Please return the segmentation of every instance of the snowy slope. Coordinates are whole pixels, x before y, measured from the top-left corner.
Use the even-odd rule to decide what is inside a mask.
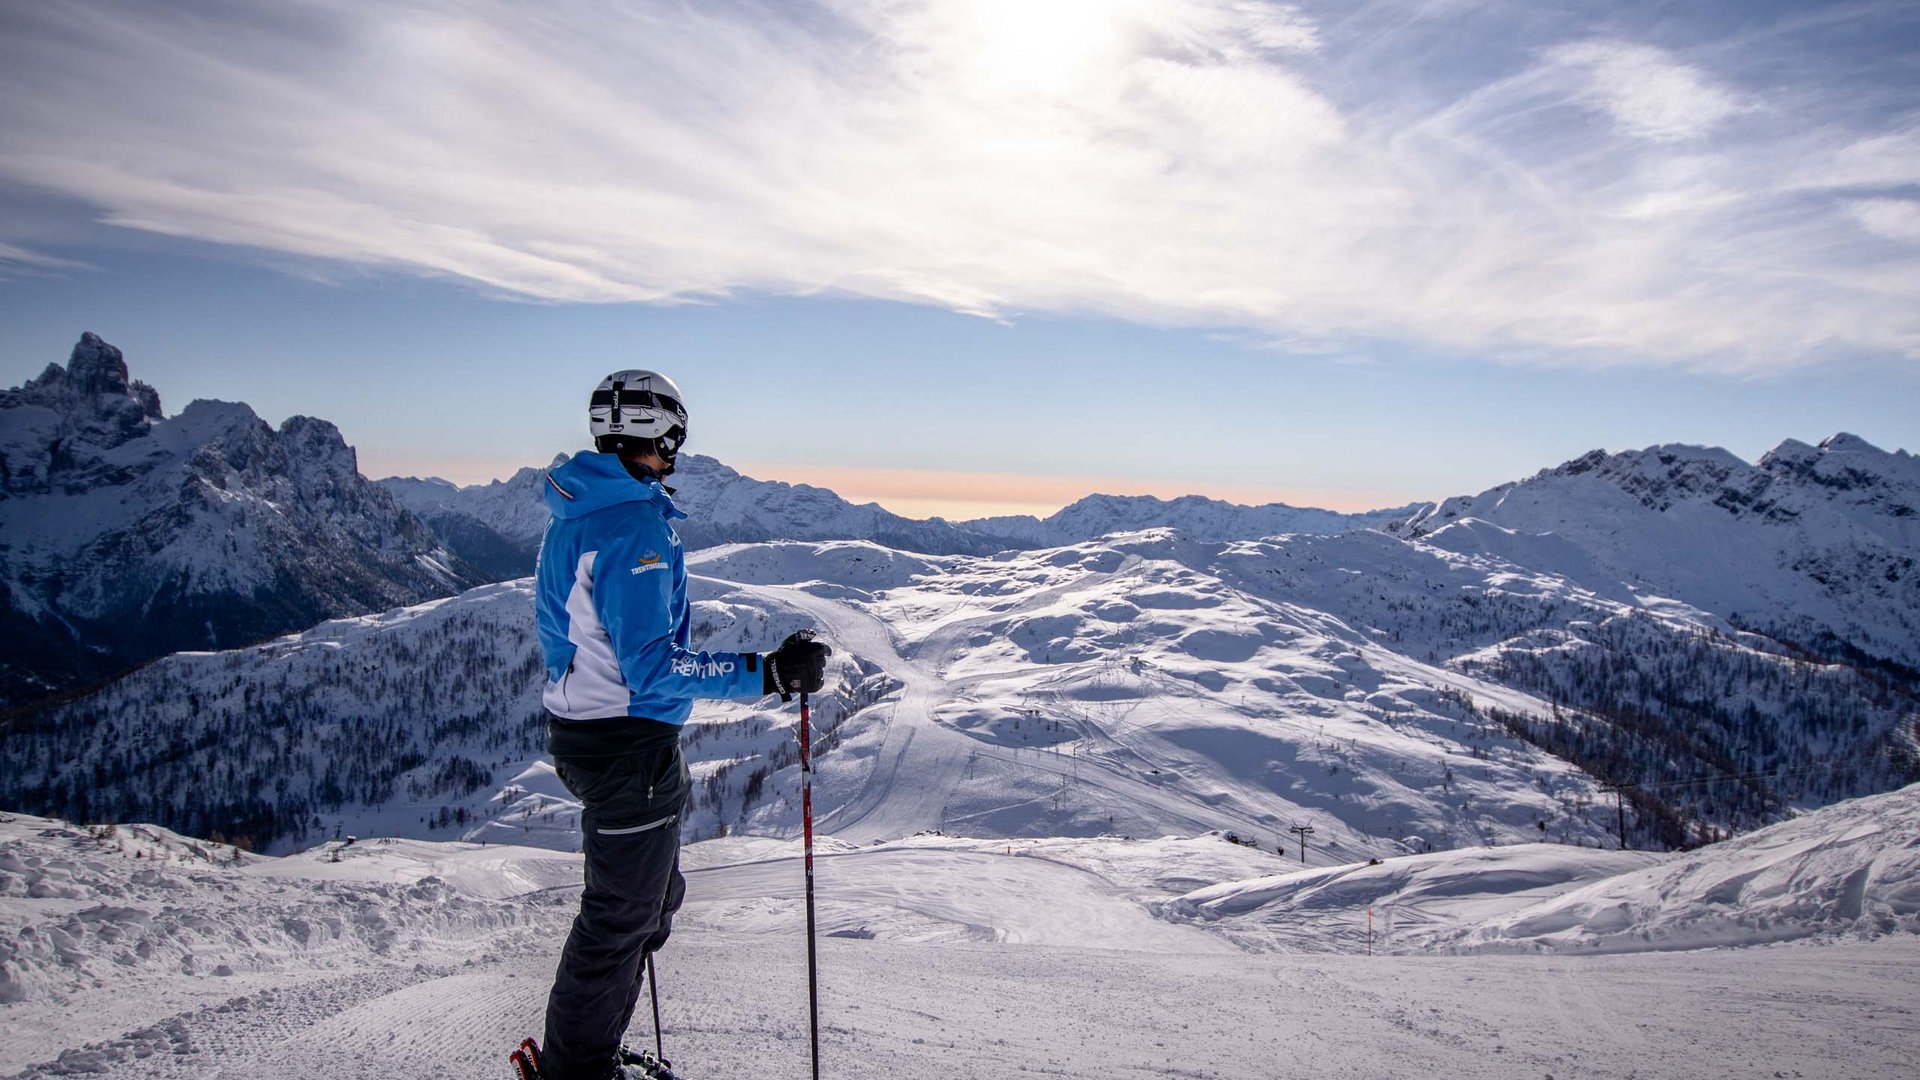
[[[1159,532],[985,560],[954,560],[908,587],[869,592],[850,585],[866,572],[885,582],[901,571],[883,552],[830,546],[813,558],[804,545],[757,546],[703,556],[702,572],[764,581],[784,575],[817,595],[813,614],[905,682],[872,770],[826,820],[826,828],[848,838],[881,838],[931,828],[987,835],[1132,834],[1235,829],[1272,849],[1295,821],[1318,820],[1329,851],[1367,852],[1540,836],[1542,824],[1570,842],[1604,836],[1598,816],[1572,812],[1591,782],[1562,764],[1489,730],[1466,708],[1473,698],[1544,711],[1544,703],[1379,649],[1339,622],[1230,586],[1207,561],[1217,549]],[[836,801],[846,792],[852,761],[823,765],[824,790]],[[885,571],[844,571],[820,583],[822,567],[874,564]]]
[[[1920,983],[1920,942],[1906,935],[1859,943],[1618,956],[1364,955],[1357,941],[1333,956],[1244,951],[1218,922],[1160,918],[1178,892],[1258,876],[1279,859],[1216,839],[979,841],[923,837],[866,848],[827,843],[818,863],[823,1067],[827,1076],[905,1080],[1018,1074],[1134,1078],[1174,1075],[1252,1080],[1291,1075],[1421,1078],[1436,1076],[1898,1076],[1911,1061]],[[112,1078],[504,1075],[503,1052],[538,1026],[554,961],[577,897],[578,857],[525,848],[367,839],[274,860],[236,854],[143,826],[93,832],[42,819],[0,819],[0,1024],[0,1071],[28,1079],[82,1073]],[[722,1080],[805,1073],[807,1000],[797,844],[761,838],[724,838],[687,848],[688,898],[659,964],[666,1049],[686,1074]],[[653,1035],[643,1014],[627,1035],[637,1045]]]
[[[1394,527],[1396,532],[1451,550],[1497,555],[1536,569],[1557,571],[1590,588],[1627,587],[1642,595],[1663,597],[1718,616],[1722,630],[1753,629],[1836,659],[1855,654],[1893,662],[1909,681],[1920,664],[1920,462],[1905,451],[1885,452],[1843,432],[1814,447],[1789,439],[1752,465],[1721,449],[1671,445],[1609,455],[1599,451],[1521,481],[1444,502]]]
[[[1576,887],[1658,863],[1661,857],[1649,853],[1609,851],[1544,844],[1491,848],[1470,848],[1264,876],[1201,887],[1163,905],[1167,917],[1209,926],[1251,950],[1403,953],[1430,949],[1436,939],[1452,936]]]
[[[1442,951],[1611,953],[1764,944],[1797,939],[1866,940],[1920,932],[1920,784],[1898,791],[1842,802],[1749,834],[1684,853],[1609,852],[1542,844],[1451,851],[1261,876],[1200,887],[1157,907],[1168,918],[1207,926],[1254,950],[1353,952],[1365,948],[1394,953]]]
[[[164,417],[156,390],[131,379],[120,351],[89,332],[75,347],[69,362],[0,395],[0,620],[11,646],[0,660],[0,704],[17,702],[108,674],[151,657],[184,648],[224,648],[310,625],[324,617],[419,601],[478,583],[479,575],[451,554],[387,492],[358,475],[354,452],[327,421],[293,416],[275,431],[244,405],[197,400],[176,416]]]
[[[1846,768],[1635,792],[1630,818],[1636,846],[1672,847],[1888,784],[1912,735],[1902,701],[1843,665],[1809,667],[1739,638],[1710,638],[1712,615],[1618,590],[1608,595],[1507,562],[1369,531],[1213,544],[1155,530],[1059,548],[982,557],[919,555],[858,541],[721,545],[693,555],[697,638],[712,647],[764,649],[798,625],[819,625],[841,651],[817,793],[825,830],[859,842],[935,829],[981,836],[1134,835],[1234,830],[1273,851],[1297,824],[1314,824],[1316,861],[1520,842],[1609,843],[1616,828],[1590,771],[1634,769],[1647,785],[1810,760],[1848,763]],[[574,806],[540,757],[539,672],[525,582],[486,587],[456,599],[338,623],[241,653],[176,656],[12,733],[0,793],[6,804],[82,817],[153,818],[197,834],[220,831],[284,845],[333,829],[450,839],[511,833],[531,843],[571,847]],[[768,701],[703,705],[688,738],[700,786],[695,830],[789,834],[797,824],[791,712]],[[1514,677],[1521,659],[1549,674],[1599,668],[1652,694],[1676,685],[1678,670],[1743,687],[1737,722],[1722,731],[1701,723],[1678,745],[1634,715],[1554,703]],[[1600,704],[1611,683],[1568,683]],[[113,776],[94,776],[91,761],[115,761]]]
[[[55,806],[77,819],[159,819],[195,835],[221,834],[279,850],[344,833],[519,842],[571,849],[578,845],[577,811],[545,757],[545,720],[538,700],[543,676],[534,636],[531,581],[523,579],[412,607],[324,623],[308,631],[233,652],[174,654],[87,698],[16,725],[4,746],[6,805]],[[713,703],[684,737],[701,762],[695,781],[741,788],[764,759],[792,760],[791,710],[776,715],[770,701]],[[695,631],[710,647],[769,647],[805,621],[776,605],[710,599],[716,590],[695,584]],[[834,667],[835,685],[815,706],[829,748],[849,704],[878,694],[857,656],[842,655]],[[691,828],[715,830],[719,819],[712,813],[690,816]],[[94,765],[113,761],[111,777]]]
[[[1696,851],[1669,856],[1652,866],[1595,882],[1455,934],[1456,944],[1463,948],[1584,950],[1613,952],[1744,944],[1822,936],[1872,936],[1920,932],[1920,784],[1892,792],[1849,801]]]
[[[344,849],[333,863],[335,844],[283,860],[266,859],[145,825],[83,828],[39,818],[0,815],[0,1015],[8,1033],[1,1070],[107,1037],[127,1035],[112,1052],[68,1055],[58,1072],[95,1071],[160,1052],[162,1059],[194,1051],[185,1033],[193,1017],[223,1013],[258,1020],[273,1018],[278,1003],[321,1005],[390,990],[470,962],[492,949],[540,947],[551,940],[552,920],[544,910],[501,899],[502,895],[579,882],[579,860],[538,851],[379,840]],[[272,1033],[260,1030],[250,1042],[272,1043]]]
[[[819,625],[838,648],[834,692],[815,712],[826,735],[815,795],[824,830],[861,843],[935,829],[981,836],[1132,835],[1234,831],[1273,851],[1295,822],[1316,822],[1314,860],[1544,838],[1598,845],[1611,830],[1590,777],[1502,732],[1479,708],[1545,714],[1544,701],[1395,651],[1337,619],[1278,598],[1268,584],[1233,581],[1244,553],[1151,533],[1058,549],[985,558],[915,555],[860,542],[729,545],[694,555],[695,638],[714,648],[765,648],[798,625]],[[0,787],[6,803],[86,817],[158,818],[193,833],[221,832],[283,845],[328,835],[336,822],[352,831],[448,838],[512,837],[570,848],[576,809],[543,763],[529,585],[519,582],[481,588],[455,599],[344,621],[236,653],[175,655],[12,734]],[[687,735],[699,792],[693,828],[790,835],[798,823],[791,710],[771,700],[703,705]],[[96,760],[116,762],[112,775],[94,775]]]

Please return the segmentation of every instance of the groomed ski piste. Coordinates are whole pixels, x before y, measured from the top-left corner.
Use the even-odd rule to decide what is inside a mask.
[[[1614,853],[1582,862],[1555,844],[1474,849],[1274,875],[1276,858],[1217,838],[964,840],[929,835],[862,847],[829,840],[819,860],[824,1075],[836,1077],[1249,1077],[1890,1077],[1911,1074],[1920,995],[1920,788],[1851,802],[1709,849],[1669,857]],[[0,825],[6,1071],[19,1076],[189,1077],[506,1076],[505,1052],[537,1025],[558,945],[572,913],[579,858],[545,849],[371,839],[274,858],[245,855],[148,827],[87,828],[13,815]],[[737,1079],[807,1074],[800,854],[792,841],[730,837],[689,847],[690,898],[660,964],[668,1052],[689,1076]],[[1368,955],[1368,906],[1377,927]]]
[[[1149,533],[996,559],[906,555],[866,543],[760,544],[714,549],[694,559],[701,636],[717,648],[764,646],[798,625],[819,625],[839,651],[829,744],[819,763],[822,1069],[826,1077],[1644,1077],[1909,1075],[1920,1041],[1920,786],[1825,807],[1722,843],[1675,855],[1612,851],[1610,811],[1585,773],[1478,724],[1463,703],[1543,713],[1543,702],[1399,648],[1290,597],[1338,591],[1381,541],[1360,534],[1321,569],[1309,544],[1287,589],[1267,589],[1231,548],[1192,552],[1176,535]],[[498,738],[481,735],[498,765],[461,825],[426,821],[423,806],[346,806],[324,825],[360,836],[262,856],[140,825],[83,826],[11,813],[0,829],[0,1075],[502,1077],[513,1045],[538,1030],[548,981],[579,894],[572,806],[540,758],[500,758]],[[696,718],[704,802],[689,824],[689,899],[660,963],[668,1055],[690,1080],[807,1075],[805,948],[793,767],[775,749],[791,736],[792,710],[768,702],[706,706]],[[350,715],[406,655],[425,672],[429,645],[484,658],[478,677],[448,665],[454,684],[479,693],[521,661],[530,617],[524,586],[508,583],[432,604],[329,624],[251,650],[170,658],[121,685],[129,701],[294,693]],[[1508,588],[1587,616],[1624,603],[1541,577]],[[1463,557],[1433,572],[1477,580],[1506,570]],[[767,768],[754,798],[730,760]],[[1316,823],[1302,861],[1288,825]],[[100,740],[143,737],[103,725]]]

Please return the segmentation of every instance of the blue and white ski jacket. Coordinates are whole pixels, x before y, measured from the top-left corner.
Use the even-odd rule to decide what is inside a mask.
[[[571,720],[599,720],[635,716],[682,726],[695,698],[759,696],[764,685],[757,654],[690,651],[687,577],[682,548],[670,521],[684,516],[657,480],[637,481],[614,454],[582,452],[548,470],[544,497],[553,516],[544,538],[536,570],[538,629],[548,677],[542,703],[556,716]]]

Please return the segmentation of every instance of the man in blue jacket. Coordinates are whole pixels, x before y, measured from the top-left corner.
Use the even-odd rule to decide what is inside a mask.
[[[829,648],[797,633],[769,655],[691,650],[686,567],[672,520],[683,517],[663,483],[687,437],[685,398],[668,378],[652,371],[626,370],[609,375],[592,393],[588,419],[596,451],[579,453],[548,470],[544,495],[552,515],[536,570],[538,629],[548,677],[542,701],[549,713],[548,746],[560,779],[580,801],[586,887],[550,993],[538,1072],[555,1080],[595,1080],[624,1075],[621,1041],[638,1000],[646,956],[665,944],[686,886],[678,865],[680,822],[692,785],[678,739],[694,700],[821,690]]]

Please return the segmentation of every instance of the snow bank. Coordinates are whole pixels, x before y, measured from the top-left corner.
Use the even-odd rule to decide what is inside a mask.
[[[1541,897],[1658,862],[1657,855],[1538,843],[1490,848],[1474,848],[1291,872],[1223,883],[1191,891],[1159,907],[1168,918],[1210,924],[1248,947],[1293,951],[1354,951],[1366,947],[1370,910],[1376,950],[1401,952],[1427,947],[1436,939],[1534,903]]]
[[[535,907],[499,898],[513,886],[525,893],[578,878],[578,860],[531,849],[373,842],[346,849],[334,863],[332,847],[285,859],[267,859],[184,837],[150,825],[81,827],[49,819],[8,815],[0,820],[0,1006],[57,1002],[70,995],[146,977],[196,978],[431,959],[450,942],[534,933]]]
[[[1812,937],[1875,936],[1897,932],[1920,933],[1920,787],[1919,783],[1894,792],[1848,801],[1724,842],[1665,859],[1653,866],[1593,883],[1462,932],[1454,943],[1461,948],[1483,950],[1574,950],[1616,952],[1751,944]]]

